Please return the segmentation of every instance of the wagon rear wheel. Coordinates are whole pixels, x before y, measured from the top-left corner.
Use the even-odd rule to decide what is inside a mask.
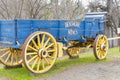
[[[95,40],[94,43],[93,52],[94,50],[94,57],[95,55],[96,59],[100,59],[98,60],[106,58],[107,53],[108,49],[108,41],[106,36],[104,35],[98,35]]]
[[[25,42],[23,48],[22,53],[23,59],[24,65],[25,63],[26,68],[32,72],[37,74],[38,73],[44,73],[48,71],[48,70],[52,68],[52,67],[55,62],[57,55],[57,46],[56,41],[52,35],[46,32],[37,32],[39,31],[35,32],[28,37]]]
[[[4,47],[0,47],[0,60],[3,64],[7,66],[14,67],[22,64],[21,54],[21,50],[19,49],[10,48]]]
[[[68,54],[70,58],[79,58],[80,48],[76,47],[72,47],[67,49],[67,54]]]

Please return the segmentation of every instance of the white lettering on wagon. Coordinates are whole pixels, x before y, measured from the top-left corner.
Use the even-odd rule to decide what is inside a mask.
[[[78,21],[67,21],[69,22],[65,22],[65,28],[74,27],[80,27],[80,22]]]
[[[74,35],[78,34],[78,31],[77,30],[69,29],[68,32],[69,35]]]
[[[74,35],[78,34],[78,31],[74,28],[76,27],[80,27],[80,22],[78,21],[67,21],[69,22],[65,22],[65,28],[68,28],[68,34],[70,35]]]

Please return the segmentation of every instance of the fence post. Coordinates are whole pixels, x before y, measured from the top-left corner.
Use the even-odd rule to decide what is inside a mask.
[[[118,41],[119,47],[119,53],[120,51],[120,39],[118,39],[119,43]],[[118,35],[120,38],[120,33]]]
[[[120,28],[117,28],[118,38],[120,35]],[[118,39],[118,41],[119,51],[120,53],[120,39]]]

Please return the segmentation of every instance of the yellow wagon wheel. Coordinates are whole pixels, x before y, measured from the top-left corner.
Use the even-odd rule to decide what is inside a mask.
[[[80,49],[79,47],[70,47],[72,48],[68,48],[67,51],[68,54],[70,58],[78,58],[79,57]]]
[[[108,49],[108,41],[106,36],[104,35],[98,35],[95,40],[94,43],[93,52],[94,50],[94,57],[95,55],[96,59],[100,59],[98,60],[106,58],[107,53]]]
[[[21,65],[22,61],[21,54],[21,50],[17,49],[4,47],[0,47],[0,60],[4,65],[12,67],[16,66]]]
[[[54,64],[57,57],[57,46],[56,41],[52,35],[46,32],[40,32],[39,31],[32,33],[25,41],[25,42],[22,49],[23,49],[22,51],[23,61],[27,69],[34,73],[44,73],[51,69],[53,65]]]

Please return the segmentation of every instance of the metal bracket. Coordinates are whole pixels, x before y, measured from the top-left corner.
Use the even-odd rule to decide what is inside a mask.
[[[16,42],[19,47],[20,45],[20,44],[17,40]]]

